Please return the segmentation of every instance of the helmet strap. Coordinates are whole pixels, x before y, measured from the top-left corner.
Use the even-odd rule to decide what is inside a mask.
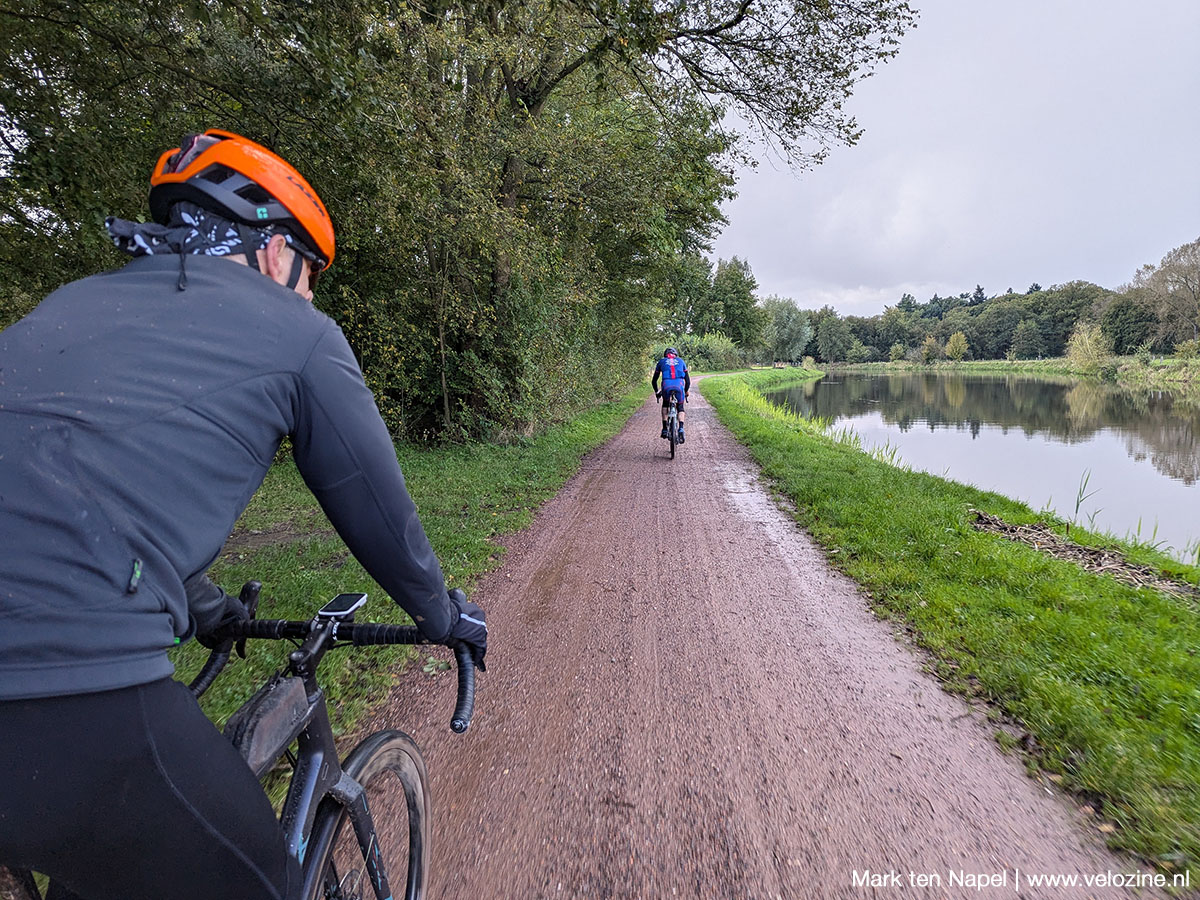
[[[302,255],[293,247],[293,261],[287,287],[294,290],[298,284],[303,267],[304,259]]]
[[[237,223],[237,229],[242,244],[243,252],[247,260],[248,265],[254,270],[261,272],[257,256],[257,249],[254,231],[241,223]]]

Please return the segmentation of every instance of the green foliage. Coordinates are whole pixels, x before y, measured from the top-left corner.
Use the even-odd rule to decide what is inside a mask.
[[[767,318],[765,311],[757,305],[755,293],[757,285],[748,263],[735,256],[730,261],[720,261],[713,279],[712,292],[712,308],[720,310],[719,328],[713,330],[723,331],[741,350],[751,350],[760,343]]]
[[[695,334],[680,335],[663,339],[652,349],[651,358],[656,361],[661,357],[661,351],[667,346],[674,346],[688,364],[690,370],[694,373],[732,370],[744,367],[747,361],[744,353],[727,336],[720,332],[714,332],[701,335]]]
[[[1200,358],[1200,340],[1193,340],[1179,343],[1175,347],[1175,356],[1181,359],[1193,359]]]
[[[874,349],[866,345],[856,336],[851,336],[851,344],[846,354],[846,361],[852,364],[859,364],[871,361],[874,357]]]
[[[1010,349],[1014,359],[1034,359],[1043,355],[1043,345],[1041,333],[1035,321],[1028,319],[1023,319],[1014,332]]]
[[[830,309],[830,313],[823,316],[817,328],[816,344],[820,360],[825,362],[846,361],[853,343],[853,337],[849,325],[834,312]]]
[[[1113,301],[1104,312],[1099,321],[1101,329],[1111,344],[1115,353],[1119,355],[1127,355],[1151,336],[1157,325],[1157,317],[1152,308],[1127,293]]]
[[[903,361],[907,357],[908,349],[903,343],[896,342],[892,344],[889,350],[889,357],[890,361],[895,362]]]
[[[950,337],[947,342],[945,349],[945,353],[947,357],[957,362],[961,362],[966,355],[969,349],[967,340],[965,334],[961,331],[956,331]]]
[[[559,398],[609,394],[635,371],[680,273],[711,240],[732,185],[735,139],[719,125],[728,104],[763,129],[800,165],[820,159],[833,144],[853,143],[859,131],[842,107],[855,81],[892,55],[914,15],[902,0],[878,0],[853,6],[766,0],[749,16],[736,0],[704,4],[566,5],[527,0],[501,6],[457,0],[433,8],[379,0],[244,4],[231,0],[199,3],[15,0],[0,12],[0,322],[12,322],[55,285],[121,262],[101,228],[104,214],[143,217],[147,174],[159,154],[187,132],[218,125],[260,140],[296,164],[320,192],[338,228],[338,258],[316,301],[348,334],[392,430],[412,436],[521,433],[560,409]],[[718,324],[746,348],[757,340],[753,303]]]
[[[1098,325],[1085,322],[1080,322],[1072,333],[1067,345],[1067,356],[1074,370],[1082,374],[1091,375],[1102,375],[1113,365],[1111,345]]]
[[[1157,321],[1154,338],[1159,345],[1166,347],[1182,341],[1200,339],[1200,238],[1168,252],[1158,264],[1143,266],[1134,277],[1133,287],[1139,297],[1152,307]]]
[[[935,337],[931,333],[924,338],[919,348],[919,355],[922,363],[929,364],[942,357],[943,353],[943,349]]]
[[[812,336],[812,328],[807,314],[797,308],[794,302],[789,299],[773,296],[761,302],[761,307],[768,320],[763,332],[768,362],[783,361],[794,362],[802,357],[804,350]]]

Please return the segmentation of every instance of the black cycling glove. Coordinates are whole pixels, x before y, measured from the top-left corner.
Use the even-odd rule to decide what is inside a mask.
[[[479,670],[486,671],[484,659],[487,647],[487,629],[485,613],[480,606],[468,600],[462,589],[454,588],[448,591],[452,612],[453,621],[450,632],[444,642],[449,645],[459,642],[469,645],[474,663]]]
[[[220,618],[210,630],[203,634],[197,634],[196,639],[200,644],[210,650],[217,649],[223,641],[215,635],[220,632],[222,627],[247,622],[251,619],[251,613],[240,599],[226,593],[218,587],[221,594],[224,605]],[[240,654],[244,657],[244,648]]]

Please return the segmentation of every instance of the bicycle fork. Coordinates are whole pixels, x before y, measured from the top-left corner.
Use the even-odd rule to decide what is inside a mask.
[[[355,832],[365,863],[366,871],[379,900],[391,900],[392,896],[386,870],[379,847],[375,826],[367,801],[365,788],[343,772],[338,782],[329,793],[345,806]]]

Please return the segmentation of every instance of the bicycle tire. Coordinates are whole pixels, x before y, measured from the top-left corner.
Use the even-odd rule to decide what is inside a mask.
[[[393,895],[408,900],[422,900],[428,870],[431,821],[430,797],[426,767],[416,743],[400,731],[381,731],[367,737],[351,752],[343,766],[344,772],[363,786]],[[344,805],[326,796],[315,818],[303,868],[304,900],[373,900],[375,892],[365,870],[365,861]],[[403,895],[398,891],[401,884],[405,884]]]
[[[670,459],[675,459],[677,439],[677,421],[675,418],[670,419],[668,433],[669,431]]]

